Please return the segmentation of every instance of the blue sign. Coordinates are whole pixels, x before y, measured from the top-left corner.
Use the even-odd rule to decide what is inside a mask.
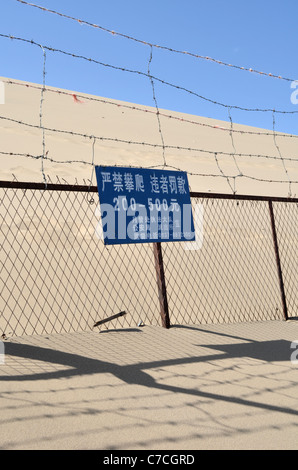
[[[104,244],[116,244],[183,241],[195,241],[195,236],[187,173],[179,171],[148,169],[124,167],[95,166],[104,238]]]

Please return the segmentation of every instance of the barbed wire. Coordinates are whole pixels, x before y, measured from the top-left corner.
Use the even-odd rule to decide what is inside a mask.
[[[187,171],[188,175],[204,177],[220,177],[226,179],[232,192],[236,194],[235,183],[233,188],[230,182],[231,178],[235,181],[236,177],[253,180],[254,181],[270,183],[283,183],[298,184],[298,180],[286,179],[288,180],[264,178],[256,177],[242,173],[241,174],[231,175],[225,174],[219,164],[217,154],[226,155],[228,154],[224,152],[217,152],[205,150],[194,149],[179,147],[173,147],[176,149],[186,151],[202,151],[213,155],[215,159],[220,174],[208,173],[202,173],[191,171]],[[95,165],[94,156],[94,152],[93,154],[92,163],[84,160],[73,159],[71,160],[56,160],[47,154],[45,158],[49,162],[62,165],[67,164],[83,164],[92,167],[92,175],[94,170]],[[27,153],[18,153],[14,152],[0,151],[0,155],[22,157],[37,160],[42,159],[44,155],[35,155]],[[183,168],[163,163],[162,165],[146,166],[142,165],[142,168],[159,168],[159,167],[178,170],[179,171],[185,171]],[[137,145],[147,145],[155,147],[162,148],[162,144],[152,144],[144,142],[126,141],[121,140],[122,143]],[[91,138],[93,137],[93,152],[96,140],[106,140],[119,142],[119,139],[114,139],[110,138],[80,135],[86,137]],[[240,154],[238,155],[251,157],[256,155]],[[279,157],[275,157],[261,156],[267,158],[273,158],[279,160]],[[92,183],[92,176],[90,180],[90,187]],[[133,168],[133,165],[126,165],[129,167]],[[122,165],[113,165],[116,167]],[[171,148],[174,146],[167,146]],[[32,126],[38,128],[38,126]]]
[[[42,151],[43,151],[41,163],[41,169],[42,175],[45,185],[47,185],[46,176],[45,177],[44,166],[44,160],[46,156],[46,152],[45,147],[46,149],[45,140],[45,130],[43,124],[43,110],[44,94],[45,88],[46,66],[46,52],[44,48],[40,45],[41,48],[43,53],[43,85],[41,90],[40,109],[40,127],[42,130]]]
[[[156,110],[146,108],[142,108],[136,105],[123,102],[117,102],[110,99],[109,100],[94,96],[83,95],[79,93],[74,94],[63,90],[45,87],[45,91],[56,94],[61,95],[69,96],[77,102],[80,102],[79,98],[82,100],[98,102],[120,108],[151,114],[156,114]],[[183,117],[173,115],[168,112],[164,114],[159,108],[159,116],[169,119],[187,123],[202,127],[234,133],[262,136],[273,136],[273,132],[265,132],[236,129],[233,127],[226,128],[221,126],[196,121]],[[39,85],[32,84],[25,82],[24,83],[15,81],[11,79],[2,78],[1,81],[9,85],[13,85],[40,90],[42,89]],[[292,134],[280,133],[275,131],[275,135],[282,138],[298,138],[298,135]],[[294,111],[293,113],[298,113],[298,111]]]
[[[155,148],[163,148],[162,144],[155,143],[143,141],[138,141],[116,138],[118,137],[94,136],[86,133],[82,133],[63,129],[57,129],[48,127],[44,127],[45,131],[57,133],[61,133],[83,138],[90,139],[95,138],[96,140],[128,144],[129,145],[137,145],[150,147]],[[196,152],[209,154],[214,155],[214,150],[211,150],[199,148],[165,144],[165,149],[183,151]],[[262,154],[244,153],[238,153],[238,151],[235,155],[242,157],[260,158],[269,159],[280,160],[280,157],[269,155]],[[15,119],[5,116],[0,116],[0,120],[6,120],[18,124],[37,129],[40,129],[39,125],[32,124],[24,121]],[[215,153],[227,156],[232,156],[233,154],[229,152],[219,150]],[[297,157],[283,157],[284,160],[292,161],[297,162]],[[48,159],[48,156],[45,157]]]
[[[228,113],[230,124],[230,137],[233,150],[232,156],[233,158],[233,160],[238,172],[238,176],[240,176],[242,175],[242,171],[240,169],[235,156],[236,154],[236,149],[233,136],[233,122],[231,114],[230,108],[228,108]],[[234,181],[234,187],[233,192],[236,193],[236,178],[238,177],[235,177],[233,181]],[[230,185],[230,183],[228,180],[228,184]],[[217,164],[219,165],[218,161]],[[217,161],[217,156],[216,159]]]
[[[84,160],[79,160],[75,159],[69,160],[62,160],[64,161],[54,159],[47,154],[45,158],[48,162],[58,164],[83,164],[88,166],[92,166],[92,163],[88,162]],[[41,155],[35,155],[27,153],[10,152],[4,151],[0,151],[1,156],[2,155],[14,157],[21,157],[28,158],[36,160],[40,160],[44,157]]]
[[[224,176],[221,174],[204,173],[200,173],[192,171],[187,171],[188,175],[194,176],[205,177],[211,177],[218,178],[216,177],[233,179],[237,176],[245,179],[249,179],[254,181],[266,183],[275,183],[286,184],[290,181],[286,180],[281,180],[262,178],[244,174],[238,175],[230,175],[224,174]],[[167,165],[167,167],[178,171],[184,171],[183,168],[176,166],[171,165]],[[297,184],[298,180],[290,180],[291,185],[292,184]],[[147,167],[150,168],[158,168],[158,166],[153,166],[155,167]],[[231,188],[231,189],[234,194],[234,191],[232,187]],[[214,156],[217,152],[213,152]]]
[[[96,137],[92,136],[92,159],[91,164],[92,168],[91,177],[89,180],[90,181],[88,194],[87,195],[87,199],[90,204],[94,202],[94,199],[92,195],[90,199],[89,200],[89,194],[91,186],[92,186],[93,178],[95,170],[95,153]]]
[[[220,174],[212,173],[201,173],[193,171],[187,171],[187,174],[191,176],[203,177],[232,179],[238,176],[244,179],[248,179],[259,182],[268,183],[273,183],[288,184],[289,180],[273,179],[256,177],[249,175],[245,174],[237,175],[232,175],[222,174],[222,170],[219,169]],[[87,165],[92,167],[92,163],[87,161],[77,160],[60,161],[49,157],[47,157],[47,160],[53,163],[62,164],[69,164],[78,163]],[[30,154],[24,153],[16,153],[10,152],[0,151],[0,155],[18,156],[31,158],[37,160],[42,158],[42,155],[38,156]],[[152,169],[165,168],[164,164],[160,165],[141,166],[146,169]],[[175,170],[180,171],[186,171],[182,168],[177,166],[167,164],[166,168]],[[290,184],[298,184],[298,180],[290,180]],[[139,168],[139,166],[127,165],[128,168]],[[116,167],[121,167],[122,165],[118,164],[112,165]],[[18,181],[16,176],[12,173],[16,181]],[[66,180],[62,177],[60,178],[68,184]],[[235,193],[231,185],[230,187],[233,193]],[[56,176],[58,182],[60,183],[59,177]],[[213,155],[217,155],[217,153],[213,151]],[[51,176],[47,175],[49,181]],[[91,183],[91,178],[87,180]],[[85,179],[84,178],[84,182],[87,187]]]
[[[113,64],[105,63],[95,59],[63,50],[44,45],[42,45],[43,48],[54,53],[58,53],[74,58],[83,60],[92,63],[116,70],[120,71],[139,75],[147,78],[151,78],[158,82],[168,86],[187,93],[212,104],[226,108],[235,109],[248,112],[271,112],[272,114],[273,109],[265,108],[248,108],[219,102],[201,95],[194,91],[178,85],[167,81],[155,76],[151,75],[149,77],[148,73],[142,71],[114,65]],[[36,43],[35,41],[6,34],[0,33],[0,37],[23,42],[28,44],[35,45],[40,47],[40,44]],[[298,111],[275,110],[274,109],[275,113],[288,114],[294,114],[298,113]]]
[[[154,103],[155,103],[157,120],[158,124],[158,128],[162,144],[162,154],[164,165],[165,167],[166,165],[165,152],[165,146],[164,139],[161,127],[161,123],[159,115],[160,114],[157,100],[156,96],[154,83],[153,78],[151,74],[150,67],[152,61],[153,55],[153,50],[151,45],[150,50],[150,54],[148,64],[148,75],[150,80],[152,91]]]
[[[275,125],[276,123],[275,118],[275,114],[274,110],[272,114],[273,124],[273,137],[274,143],[279,155],[280,159],[281,159],[284,170],[288,179],[289,185],[289,196],[290,198],[292,193],[291,188],[291,183],[288,171],[286,166],[282,155],[279,147],[277,143],[275,132]]]
[[[234,194],[236,193],[235,182],[235,180],[236,176],[233,176],[234,182],[234,189],[232,186],[230,182],[230,176],[226,175],[223,171],[220,165],[217,157],[217,153],[215,152],[214,151],[214,155],[216,163],[216,164],[219,170],[222,177],[226,179],[229,186],[231,190]],[[243,175],[242,173],[237,176],[241,176]]]
[[[142,43],[150,47],[150,53],[148,63],[147,73],[140,70],[135,70],[100,61],[93,58],[40,44],[32,40],[0,33],[0,37],[23,42],[41,48],[43,52],[43,82],[42,87],[35,85],[15,82],[6,79],[6,83],[39,89],[41,93],[40,102],[39,126],[16,119],[0,116],[0,119],[7,120],[22,125],[42,130],[42,155],[18,154],[11,152],[0,152],[3,155],[13,155],[37,159],[41,159],[41,169],[45,185],[47,185],[44,164],[46,160],[53,163],[80,163],[93,166],[89,187],[91,187],[95,165],[95,157],[94,152],[96,141],[114,142],[131,145],[140,145],[153,148],[162,148],[163,168],[170,168],[182,171],[182,169],[167,164],[165,153],[166,149],[173,150],[205,153],[213,156],[220,174],[210,174],[188,171],[188,175],[225,178],[232,192],[236,194],[236,178],[245,178],[259,182],[278,183],[289,183],[289,197],[291,197],[291,185],[298,182],[291,180],[285,164],[285,160],[298,162],[296,157],[283,157],[277,142],[276,137],[298,138],[298,135],[277,133],[275,127],[275,114],[295,115],[298,111],[277,110],[268,108],[248,108],[219,102],[201,95],[194,91],[152,75],[151,70],[151,65],[153,57],[153,48],[159,46],[144,42]],[[139,142],[134,140],[120,139],[116,137],[95,136],[80,132],[45,127],[43,121],[43,111],[44,95],[46,91],[72,96],[78,103],[80,98],[100,102],[137,111],[150,112],[156,115],[161,144],[157,144],[150,142]],[[64,91],[52,89],[45,85],[47,51],[62,54],[72,58],[82,60],[123,72],[135,74],[149,79],[151,86],[155,110],[144,109],[138,106],[115,102],[96,97],[74,94]],[[165,113],[160,112],[155,89],[155,82],[172,87],[215,105],[223,107],[228,110],[230,124],[229,128],[199,122]],[[232,146],[232,152],[217,151],[174,145],[165,145],[160,116],[205,127],[229,132]],[[92,163],[79,160],[58,161],[49,156],[46,150],[45,132],[61,133],[93,140],[92,145]],[[287,177],[287,181],[255,177],[242,173],[238,164],[236,157],[249,157],[281,160]],[[279,156],[275,157],[270,155],[237,153],[233,135],[235,133],[272,136]],[[260,132],[235,129],[232,117],[231,110],[238,110],[250,112],[271,112],[273,117],[273,127],[272,132]],[[228,156],[232,157],[238,174],[226,175],[219,162],[218,155]],[[37,6],[21,0],[16,0],[29,5]],[[234,182],[232,187],[231,180]]]
[[[93,164],[87,161],[75,159],[69,160],[56,160],[49,156],[49,151],[46,155],[46,160],[52,163],[64,164],[82,164],[91,166]],[[176,150],[207,153],[211,155],[217,154],[226,156],[231,154],[225,152],[217,151],[217,152],[206,150],[201,149],[180,147],[168,146],[168,148]],[[15,156],[26,157],[38,160],[42,158],[42,154],[37,156],[32,154],[15,152],[0,151],[0,154],[8,156]],[[242,154],[238,154],[239,157],[262,158],[280,160],[279,157],[260,155]],[[161,148],[161,145],[149,144],[145,142],[133,142],[125,141],[121,143],[137,145],[145,145],[156,146]],[[297,159],[284,157],[285,160],[293,161],[297,162]],[[98,137],[94,139],[99,139],[103,140],[103,137]],[[160,165],[154,165],[154,167],[158,167]],[[166,164],[167,168],[171,165]],[[237,176],[243,176],[242,175]]]
[[[260,71],[253,68],[249,67],[240,66],[232,64],[210,57],[201,55],[194,53],[180,50],[169,47],[156,44],[152,43],[133,37],[129,35],[112,30],[91,22],[81,19],[73,17],[69,15],[28,2],[24,0],[15,0],[18,2],[31,7],[37,8],[45,12],[57,15],[57,16],[77,22],[82,25],[85,25],[112,34],[112,35],[121,37],[134,42],[162,50],[177,54],[180,54],[203,60],[208,61],[224,66],[232,68],[243,71],[246,71],[268,77],[282,80],[290,82],[294,81],[294,79],[281,76],[280,74],[278,75],[270,73]]]

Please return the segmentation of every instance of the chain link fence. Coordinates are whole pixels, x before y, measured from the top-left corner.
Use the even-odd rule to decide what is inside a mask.
[[[178,246],[169,243],[163,249],[167,283],[167,290],[172,324],[262,321],[283,318],[283,307],[279,287],[279,283],[268,203],[264,201],[244,200],[233,200],[222,198],[197,198],[192,198],[193,205],[200,204],[203,209],[203,241],[201,249],[190,251],[185,250],[182,243]]]
[[[284,202],[275,202],[274,207],[277,235],[278,238],[282,272],[288,313],[289,317],[298,317],[298,299],[297,295],[298,289],[298,275],[297,271],[298,263],[298,202],[294,203]]]
[[[1,252],[0,275],[0,333],[6,336],[60,333],[91,330],[96,323],[106,320],[120,312],[127,313],[105,323],[98,328],[133,328],[142,324],[161,325],[161,305],[160,284],[156,267],[156,247],[151,243],[110,246],[106,247],[98,235],[100,219],[97,188],[75,185],[48,185],[46,189],[43,184],[0,182],[1,205],[0,212],[0,236]],[[268,199],[237,196],[192,194],[193,208],[199,207],[203,218],[202,246],[195,248],[179,242],[161,244],[164,276],[170,324],[188,324],[274,320],[297,315],[297,293],[298,232],[297,222],[298,200],[273,199],[277,246],[274,242]],[[279,250],[281,270],[278,270],[276,249]],[[286,305],[281,294],[281,285],[284,285]]]

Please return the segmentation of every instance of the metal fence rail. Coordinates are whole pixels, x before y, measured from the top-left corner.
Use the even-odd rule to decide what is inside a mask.
[[[153,325],[187,324],[225,322],[262,321],[297,316],[297,277],[298,238],[297,221],[298,199],[270,198],[192,193],[192,205],[203,208],[204,215],[202,248],[188,251],[183,243],[119,245],[106,247],[96,234],[99,221],[97,188],[75,185],[47,185],[35,183],[2,182],[0,184],[1,205],[0,210],[0,237],[1,251],[0,274],[0,333],[8,336],[70,332],[93,329],[95,323],[113,316],[112,320],[100,328],[136,327],[140,322]],[[115,314],[124,310],[126,314],[115,318]]]

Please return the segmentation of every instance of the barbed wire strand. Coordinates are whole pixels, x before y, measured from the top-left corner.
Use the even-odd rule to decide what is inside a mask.
[[[47,161],[51,163],[64,164],[80,164],[87,165],[91,166],[93,164],[89,162],[84,160],[71,159],[73,160],[56,160],[51,157],[47,156]],[[31,158],[37,160],[41,159],[43,155],[33,155],[28,153],[24,153],[10,152],[0,151],[0,154],[13,157],[14,156],[18,157]],[[210,151],[201,149],[189,148],[175,147],[167,147],[170,148],[180,150],[207,153],[214,155],[214,151]],[[152,145],[145,142],[134,142],[124,141],[123,143],[129,144],[142,145]],[[258,158],[268,158],[281,161],[279,157],[263,156],[259,155]],[[255,155],[245,154],[238,154],[238,156],[243,157],[256,157]],[[217,151],[216,154],[225,156],[230,154],[221,151]],[[287,160],[296,161],[297,163],[297,158],[296,160],[288,158]],[[164,165],[155,165],[151,168],[153,168]],[[104,138],[97,137],[96,139],[104,140]],[[168,163],[166,167],[169,167]],[[236,175],[241,177],[242,175]]]
[[[256,181],[258,182],[271,183],[289,184],[288,178],[287,180],[282,180],[263,178],[251,176],[252,175],[241,174],[241,178]],[[205,177],[222,178],[227,179],[227,178],[231,179],[235,178],[235,175],[230,175],[224,174],[224,176],[222,170],[219,172],[222,174],[206,173],[202,173],[191,171],[187,171],[188,175],[192,176]],[[92,164],[91,162],[81,161],[76,160],[66,161],[59,161],[52,158],[47,158],[51,162],[61,164],[67,164],[80,163],[85,164],[91,166]],[[38,156],[27,154],[23,154],[8,152],[0,151],[0,154],[7,155],[11,155],[22,156],[30,158],[37,160],[42,158],[42,156]],[[163,165],[151,165],[149,166],[141,166],[141,168],[150,169],[154,169],[163,168]],[[179,171],[186,171],[182,168],[177,166],[167,164],[167,168],[172,169]],[[298,184],[298,180],[290,180],[290,184]],[[127,165],[132,168],[140,168],[140,166]],[[60,185],[59,177],[56,174],[57,181]],[[122,165],[115,164],[114,167],[121,167]],[[234,194],[232,186],[230,184],[230,188]],[[213,152],[213,155],[217,154],[217,152]],[[16,177],[15,176],[15,180],[18,181]],[[77,178],[76,181],[77,184]]]
[[[218,125],[213,125],[191,120],[187,118],[173,115],[168,113],[162,113],[159,109],[159,115],[169,119],[176,120],[194,125],[208,128],[218,130],[246,135],[268,136],[273,137],[273,132],[260,132],[237,129],[229,127],[226,128]],[[156,110],[145,108],[141,108],[136,105],[131,105],[124,102],[116,102],[110,99],[108,100],[103,98],[76,93],[75,97],[90,101],[98,102],[120,108],[146,113],[156,114]],[[2,82],[11,85],[13,85],[40,90],[42,88],[38,85],[36,85],[25,82],[17,82],[10,79],[2,79]],[[74,95],[72,93],[58,89],[48,87],[44,87],[46,91],[60,95],[68,96],[74,99]],[[298,138],[298,135],[275,132],[275,135],[281,138]]]
[[[239,70],[257,74],[267,77],[283,80],[290,82],[294,81],[294,79],[284,77],[280,75],[259,71],[250,67],[239,66],[222,61],[211,57],[205,56],[190,52],[176,49],[169,47],[156,44],[141,40],[132,36],[112,30],[91,22],[81,19],[73,17],[69,15],[28,2],[24,0],[15,0],[18,2],[28,6],[37,8],[45,12],[53,14],[79,23],[79,24],[88,26],[111,34],[114,36],[118,36],[140,44],[167,51],[172,53],[186,55],[194,58],[203,60],[215,63],[224,66],[232,68]]]
[[[44,170],[44,159],[46,158],[45,141],[45,129],[43,125],[43,112],[44,94],[45,90],[46,70],[46,52],[44,48],[40,45],[41,48],[43,52],[43,85],[41,90],[40,109],[40,127],[42,130],[42,150],[41,169],[43,180],[45,184],[45,187],[47,187],[47,181]]]
[[[11,39],[15,39],[27,42],[31,44],[33,44],[44,48],[42,49],[54,50],[54,52],[60,52],[65,53],[74,57],[81,58],[93,61],[93,59],[89,59],[85,57],[81,56],[77,56],[73,54],[62,51],[57,49],[49,48],[46,45],[45,47],[38,44],[31,40],[32,41],[25,40],[22,38],[17,38],[10,36],[5,35],[1,35],[1,36],[6,37],[10,37]],[[117,69],[121,69],[121,70],[133,72],[148,76],[151,80],[155,79],[162,81],[155,76],[154,78],[151,74],[144,74],[144,72],[134,71],[127,69],[116,67]],[[214,104],[222,105],[226,107],[228,107],[229,113],[231,109],[235,109],[252,110],[252,108],[241,108],[237,106],[232,106],[224,105],[221,103],[216,102],[212,100]],[[183,89],[188,92],[199,96],[201,96],[191,91],[181,87],[175,86],[177,85],[169,84],[181,89]],[[162,147],[164,151],[165,145],[163,143]],[[236,177],[234,175],[234,183]],[[99,63],[99,60],[94,62]],[[110,66],[110,64],[103,64],[106,65]],[[168,83],[163,81],[162,82],[167,84]],[[158,106],[157,107],[157,111],[159,111]],[[115,68],[115,65],[111,67]],[[281,111],[285,113],[287,112]],[[128,141],[128,143],[132,143],[130,142]],[[103,65],[102,63],[99,64]],[[206,100],[210,101],[209,99]],[[256,110],[255,108],[254,111]],[[55,130],[58,131],[60,130]]]
[[[44,170],[44,159],[46,158],[45,141],[45,129],[43,123],[43,112],[44,94],[46,87],[45,88],[46,82],[46,57],[47,59],[46,51],[46,47],[45,47],[41,44],[32,41],[32,45],[36,46],[42,50],[43,56],[42,83],[40,100],[39,115],[39,127],[42,131],[42,150],[41,169],[42,177],[46,188],[47,186],[47,182]]]
[[[280,180],[263,178],[251,176],[252,175],[241,174],[241,178],[247,179],[259,182],[266,183],[276,183],[287,184],[289,180]],[[202,177],[227,178],[231,178],[229,179],[235,178],[235,175],[227,175],[207,173],[200,173],[191,171],[187,171],[188,175]],[[167,167],[178,171],[184,171],[181,167],[170,165]],[[290,180],[291,184],[297,184],[298,180]],[[158,168],[158,166],[153,166],[155,167],[145,167],[148,168]],[[231,185],[230,187],[233,192],[233,189]],[[214,155],[217,152],[213,152]]]
[[[233,122],[230,108],[228,108],[228,113],[230,124],[230,131],[229,133],[231,140],[233,151],[232,155],[234,163],[237,169],[239,177],[240,176],[242,175],[242,171],[241,171],[237,162],[236,155],[236,149],[233,136]],[[233,181],[234,181],[234,193],[236,193],[236,180],[237,176],[236,175]]]
[[[154,103],[155,103],[156,113],[158,124],[158,128],[162,144],[162,154],[164,167],[168,166],[167,165],[165,157],[165,146],[164,139],[161,126],[160,116],[158,104],[156,96],[154,82],[151,73],[150,68],[153,56],[153,49],[151,45],[150,48],[150,52],[148,64],[148,75],[150,80],[152,91]]]
[[[95,136],[91,136],[92,142],[92,160],[91,164],[92,168],[90,182],[89,187],[89,191],[92,185],[95,168],[95,152],[96,138]],[[88,199],[89,195],[89,192],[87,194],[87,199],[90,204],[92,204],[94,203],[94,199],[92,195],[90,199]]]
[[[103,141],[111,142],[122,143],[130,145],[134,145],[145,146],[153,148],[162,148],[162,145],[160,144],[150,142],[121,139],[115,137],[95,136],[96,140]],[[203,149],[199,148],[182,146],[177,146],[173,145],[165,144],[165,149],[183,151],[203,153],[214,155],[214,150]],[[57,129],[53,128],[45,127],[45,131],[50,132],[56,133],[60,133],[82,138],[89,139],[93,137],[92,135],[67,130],[63,129]],[[240,157],[262,158],[267,159],[280,160],[280,157],[273,156],[269,155],[242,153],[235,154]],[[4,120],[29,127],[39,129],[39,125],[32,124],[19,120],[0,115],[0,120]],[[229,156],[233,155],[229,152],[224,152],[220,150],[217,150],[216,153],[222,155]],[[293,161],[297,162],[297,157],[283,157],[284,160]],[[79,162],[81,161],[70,160],[75,162]],[[47,161],[49,158],[47,155]]]
[[[235,182],[234,185],[234,189],[232,186],[230,182],[230,177],[225,174],[222,169],[220,165],[218,159],[217,154],[218,153],[214,152],[214,156],[216,163],[217,166],[223,178],[225,178],[233,194],[235,194],[236,193],[235,188]],[[235,181],[235,177],[233,177],[234,179],[234,183]]]
[[[258,108],[247,108],[229,104],[222,103],[211,99],[199,94],[194,91],[178,85],[167,81],[155,76],[151,75],[152,79],[161,83],[168,86],[187,93],[212,104],[226,108],[235,109],[248,112],[272,112],[272,109]],[[81,55],[55,48],[44,45],[42,46],[47,50],[55,53],[59,53],[74,58],[79,59],[102,66],[117,70],[124,72],[135,74],[148,78],[148,73],[138,70],[130,69],[103,62]],[[30,44],[39,45],[35,41],[13,36],[0,33],[0,37],[7,38],[13,40],[24,42]],[[275,110],[275,113],[290,114],[294,114],[298,113],[298,111]]]
[[[236,193],[236,177],[243,176],[236,159],[236,150],[233,137],[233,122],[231,114],[231,109],[240,109],[246,111],[266,111],[260,109],[246,108],[224,104],[200,95],[192,90],[167,82],[151,75],[150,66],[152,61],[153,49],[156,45],[145,43],[150,46],[150,57],[148,63],[148,73],[146,74],[138,70],[133,70],[116,66],[111,64],[105,64],[96,60],[64,51],[60,49],[56,49],[41,45],[32,40],[30,41],[23,38],[17,38],[13,36],[8,36],[12,39],[23,41],[38,46],[42,49],[44,58],[43,67],[43,86],[41,91],[40,110],[40,127],[42,131],[43,138],[42,143],[43,151],[41,161],[41,166],[43,178],[46,186],[47,182],[44,169],[44,159],[46,158],[45,143],[45,128],[43,125],[43,107],[45,87],[46,63],[46,50],[69,55],[75,58],[87,60],[97,64],[126,72],[135,73],[148,76],[150,80],[156,109],[156,113],[162,145],[163,157],[163,167],[167,166],[165,155],[165,147],[163,135],[161,127],[160,114],[155,92],[154,79],[166,85],[172,86],[179,90],[185,91],[211,103],[228,108],[230,124],[230,135],[233,149],[233,153],[230,154],[233,158],[236,167],[238,171],[238,175],[233,175],[234,189],[232,189],[228,176],[224,174],[217,157],[217,153],[214,153],[217,166],[222,176],[226,178],[229,185],[233,192]],[[273,122],[273,136],[274,142],[289,182],[289,194],[291,197],[291,181],[283,158],[279,147],[276,140],[275,123],[275,110],[272,110]],[[93,138],[93,158],[92,173],[90,183],[91,186],[93,176],[94,166],[94,149],[96,137]],[[44,8],[22,0],[16,0],[22,3],[43,9]],[[6,35],[0,35],[3,37],[9,37]],[[58,12],[50,11],[54,13]],[[267,75],[272,76],[272,74]],[[279,76],[278,78],[283,78]]]
[[[279,146],[277,143],[275,131],[276,120],[275,118],[275,114],[274,110],[272,114],[273,126],[273,135],[274,143],[278,152],[280,158],[282,162],[283,167],[289,182],[289,196],[290,198],[292,194],[291,183],[290,177],[286,166]]]

